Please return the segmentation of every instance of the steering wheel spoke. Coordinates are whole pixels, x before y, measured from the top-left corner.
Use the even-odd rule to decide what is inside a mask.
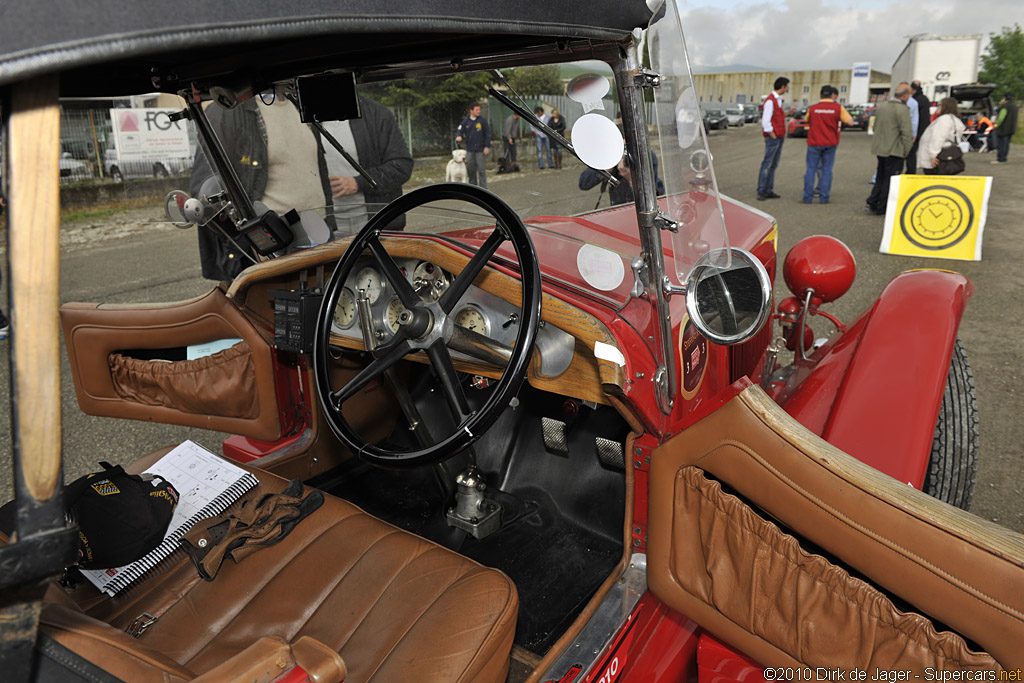
[[[446,399],[457,423],[461,425],[471,413],[467,397],[459,380],[458,372],[454,366],[451,356],[443,341],[439,340],[426,349],[430,358],[436,375],[441,384]]]
[[[475,280],[486,264],[496,252],[498,248],[506,239],[502,227],[496,227],[492,233],[472,258],[463,271],[448,288],[439,300],[439,305],[446,314],[450,314],[455,306]]]
[[[412,309],[416,304],[420,303],[420,299],[392,257],[386,250],[381,242],[378,234],[369,241],[368,246],[389,285],[393,288],[403,305],[408,309]]]
[[[411,344],[408,340],[402,339],[385,347],[380,347],[374,351],[375,359],[337,391],[330,393],[330,397],[332,404],[336,410],[340,411],[343,403],[365,387],[413,350]]]

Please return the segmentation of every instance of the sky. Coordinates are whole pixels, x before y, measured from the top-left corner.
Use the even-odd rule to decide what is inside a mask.
[[[692,67],[699,71],[700,67],[742,64],[781,70],[847,68],[855,61],[870,61],[873,69],[888,73],[911,35],[930,33],[942,35],[983,34],[983,51],[990,33],[1000,33],[1002,26],[1024,25],[1024,0],[779,0],[775,2],[756,2],[748,0],[678,0]]]

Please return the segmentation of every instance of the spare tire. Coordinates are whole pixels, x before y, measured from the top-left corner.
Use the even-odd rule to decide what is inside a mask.
[[[929,464],[926,473],[923,491],[961,509],[968,509],[976,486],[979,433],[979,420],[975,387],[972,372],[962,343],[958,337],[955,343],[953,354],[934,435]]]

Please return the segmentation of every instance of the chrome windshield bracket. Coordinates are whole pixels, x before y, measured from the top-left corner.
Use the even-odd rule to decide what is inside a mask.
[[[659,408],[666,415],[670,414],[677,387],[675,350],[668,297],[663,290],[663,280],[665,273],[664,249],[661,230],[657,224],[657,219],[660,214],[653,163],[645,122],[643,90],[636,84],[636,77],[647,72],[640,67],[636,47],[630,44],[624,50],[619,60],[614,66],[626,148],[633,163],[633,176],[636,212],[643,255],[646,266],[646,285],[652,309],[652,330],[648,333],[652,353],[659,372],[656,390]]]
[[[677,221],[674,220],[666,214],[659,212],[655,219],[655,226],[662,230],[666,230],[671,232],[678,233],[679,229],[679,225]]]
[[[645,68],[640,68],[634,78],[634,85],[637,87],[656,88],[660,86],[662,79],[661,74]]]
[[[643,298],[647,290],[646,284],[648,280],[648,270],[646,262],[642,256],[637,256],[631,262],[631,267],[634,277],[634,284],[630,293],[632,298]]]

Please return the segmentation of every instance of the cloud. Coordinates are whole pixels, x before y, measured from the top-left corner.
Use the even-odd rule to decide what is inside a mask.
[[[998,33],[1003,25],[1013,25],[1012,18],[1021,16],[1021,0],[987,0],[983,4],[973,0],[845,0],[785,0],[781,2],[755,2],[719,0],[713,5],[705,5],[702,0],[681,0],[682,20],[692,64],[698,67],[746,64],[782,70],[848,68],[854,61],[871,61],[873,69],[888,72],[912,34],[928,33],[943,35],[983,34],[985,46],[989,33]]]

